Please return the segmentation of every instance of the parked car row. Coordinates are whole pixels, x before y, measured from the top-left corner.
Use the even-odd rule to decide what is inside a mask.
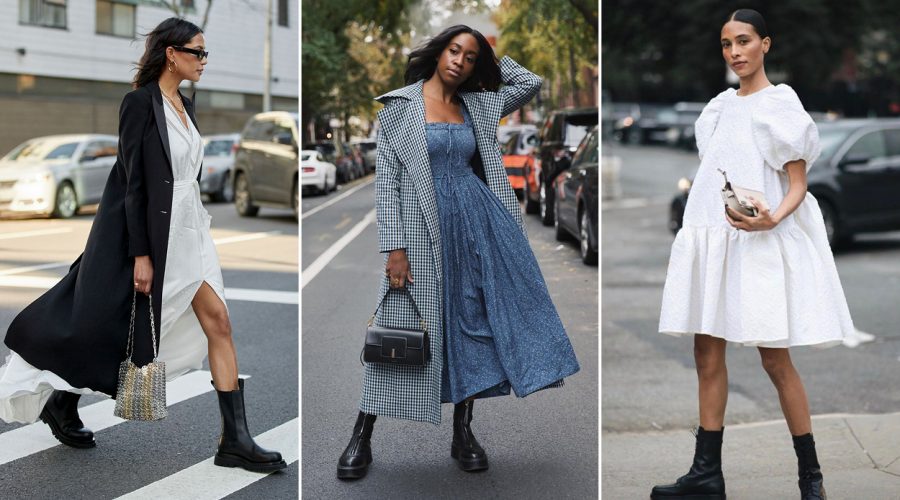
[[[850,242],[855,233],[900,230],[900,199],[896,192],[900,182],[900,119],[846,119],[817,123],[822,153],[809,169],[807,177],[808,190],[817,200],[822,213],[829,241],[833,248]],[[671,202],[669,214],[669,227],[675,234],[682,227],[683,213],[690,191],[692,179],[683,178],[678,183],[679,192]]]
[[[503,160],[511,185],[524,202],[526,214],[538,214],[543,224],[554,227],[557,240],[564,241],[574,238],[579,241],[582,259],[586,264],[596,264],[598,244],[598,205],[599,177],[597,172],[599,149],[598,108],[564,108],[549,114],[539,130],[528,126],[513,129],[507,128],[498,131],[498,142],[501,134],[506,140],[502,145]]]
[[[81,207],[99,203],[107,178],[116,161],[118,150],[117,136],[97,134],[71,134],[35,138],[24,142],[0,159],[0,214],[34,215],[67,218],[76,214]],[[285,112],[258,113],[248,121],[241,134],[225,134],[204,137],[204,159],[200,185],[201,191],[215,201],[234,202],[238,213],[243,216],[255,216],[261,206],[299,209],[298,148],[298,114]]]
[[[607,130],[612,130],[613,137],[623,143],[638,144],[663,144],[690,149],[695,148],[695,143],[693,126],[706,103],[688,102],[679,102],[671,105],[657,104],[642,104],[626,102],[616,102],[604,106],[604,123]]]

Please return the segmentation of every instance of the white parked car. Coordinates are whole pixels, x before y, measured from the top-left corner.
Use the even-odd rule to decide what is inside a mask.
[[[62,218],[72,217],[81,206],[99,203],[109,174],[116,161],[118,142],[116,135],[80,134],[76,135],[60,135],[34,138],[18,146],[0,160],[0,213],[13,214],[46,215]]]
[[[210,195],[212,201],[225,202],[232,202],[234,197],[233,170],[235,159],[235,154],[238,148],[241,137],[239,133],[206,136],[204,140],[204,149],[203,170],[201,174],[200,185],[201,193]]]
[[[309,188],[313,188],[320,193],[324,194],[336,189],[337,181],[337,169],[335,165],[326,161],[320,152],[314,150],[303,150],[301,153],[301,184],[304,189]]]

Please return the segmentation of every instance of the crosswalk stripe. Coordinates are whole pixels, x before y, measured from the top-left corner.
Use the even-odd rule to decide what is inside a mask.
[[[280,291],[238,288],[225,288],[225,294],[226,300],[236,300],[268,303],[289,304],[299,304],[299,292],[295,291]]]
[[[66,233],[72,231],[73,227],[63,227],[59,228],[53,228],[49,229],[25,231],[6,233],[0,233],[0,240],[14,239],[27,237]]]
[[[53,436],[48,426],[39,420],[34,423],[0,434],[0,465],[61,445]],[[168,383],[166,387],[168,407],[213,390],[211,373],[207,371],[199,370],[184,375]],[[108,399],[78,409],[79,414],[86,426],[96,432],[119,424],[126,421],[113,415],[115,400]],[[250,378],[246,375],[240,375],[241,378]]]
[[[249,472],[242,469],[221,467],[214,465],[212,456],[210,458],[118,498],[117,500],[142,500],[150,498],[205,500],[221,499],[268,476],[267,474]],[[298,419],[296,418],[253,438],[261,447],[279,450],[286,463],[291,464],[299,459]]]
[[[282,231],[274,231],[262,232],[218,238],[213,240],[214,245],[220,245],[239,242],[254,240],[282,234]]]
[[[226,300],[258,302],[282,304],[299,304],[299,292],[293,291],[280,291],[238,288],[226,288],[225,292]],[[27,276],[12,276],[0,274],[0,287],[42,289],[49,289],[58,283],[61,278],[55,277]]]

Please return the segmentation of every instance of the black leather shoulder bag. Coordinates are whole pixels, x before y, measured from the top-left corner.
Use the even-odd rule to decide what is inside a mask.
[[[397,289],[389,289],[379,303],[368,322],[366,332],[365,344],[361,356],[361,360],[367,363],[382,363],[424,366],[429,357],[429,342],[427,325],[408,289],[404,287]],[[406,293],[421,323],[421,330],[404,329],[380,326],[374,324],[375,316],[389,294],[393,290],[402,291]]]

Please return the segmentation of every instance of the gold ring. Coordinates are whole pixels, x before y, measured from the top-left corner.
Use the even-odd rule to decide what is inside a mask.
[[[395,278],[391,280],[392,284],[397,285],[399,284],[399,279],[397,279]]]

